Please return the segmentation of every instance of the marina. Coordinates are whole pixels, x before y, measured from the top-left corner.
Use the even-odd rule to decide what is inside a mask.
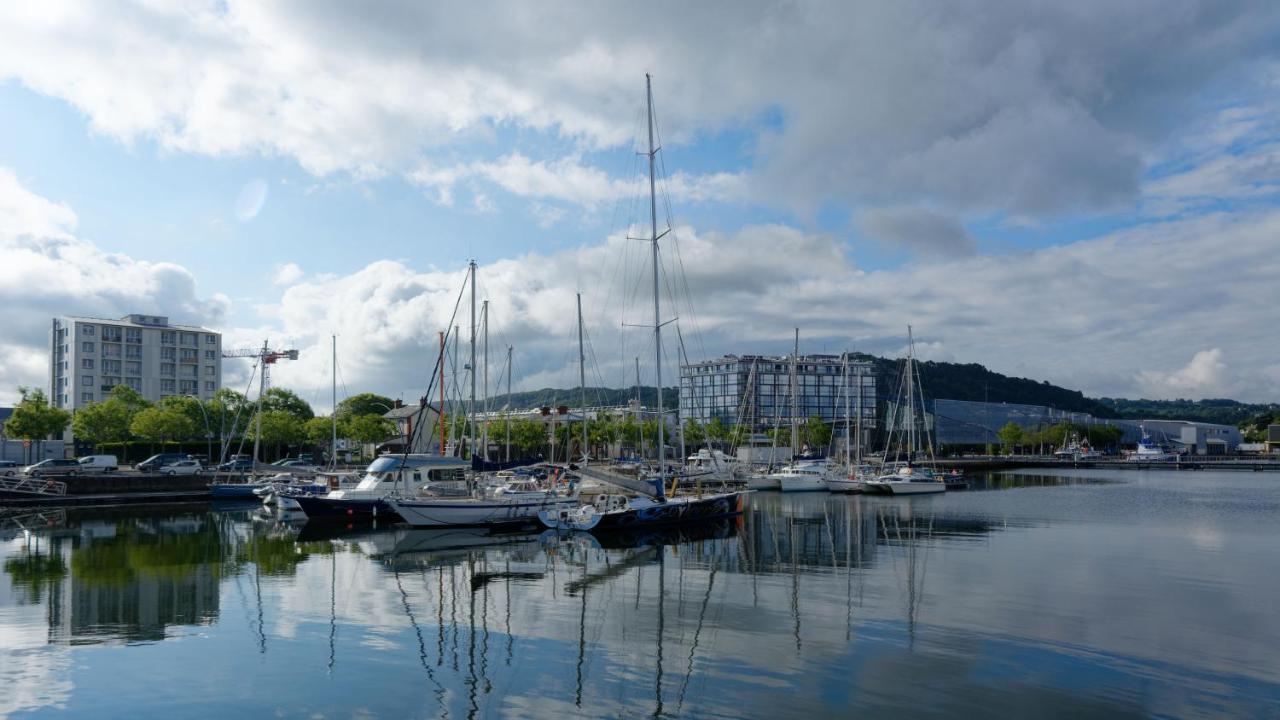
[[[1262,717],[1280,701],[1280,623],[1269,607],[1280,586],[1270,566],[1280,546],[1271,526],[1280,507],[1280,488],[1269,475],[1064,469],[974,475],[970,492],[908,498],[755,492],[744,514],[697,525],[602,534],[414,528],[383,523],[315,524],[253,508],[215,509],[206,504],[79,508],[1,519],[0,631],[7,637],[0,714],[9,717],[155,715],[194,717],[256,716],[489,717],[508,715],[723,717],[808,717],[857,713],[908,715],[1019,715],[1028,707],[1052,707],[1065,716]]]

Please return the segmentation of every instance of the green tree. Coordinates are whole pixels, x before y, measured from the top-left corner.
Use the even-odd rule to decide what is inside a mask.
[[[12,415],[4,424],[5,435],[9,437],[36,441],[47,439],[50,435],[60,434],[65,430],[71,418],[70,413],[62,409],[50,406],[43,390],[20,387],[21,401],[14,409]]]
[[[110,397],[104,401],[90,404],[76,411],[72,420],[72,429],[76,438],[97,446],[107,443],[119,443],[129,439],[129,431],[131,420],[128,406],[118,399]]]
[[[694,418],[688,418],[683,428],[686,447],[696,447],[702,445],[706,438],[706,433],[702,425]]]
[[[378,415],[367,414],[352,417],[346,424],[346,435],[359,443],[380,443],[396,435],[396,427],[394,423]]]
[[[723,446],[730,434],[730,428],[725,424],[721,418],[717,416],[712,418],[706,427],[706,435],[709,440],[718,445]]]
[[[997,431],[997,435],[1005,449],[1006,453],[1011,453],[1014,448],[1022,444],[1024,436],[1023,428],[1014,422],[1009,422]]]
[[[547,445],[547,428],[541,421],[529,418],[517,418],[512,420],[511,427],[512,446],[519,449],[519,454],[523,456],[529,456],[544,452]]]
[[[261,438],[256,438],[258,424],[256,419],[250,424],[248,438],[257,439],[262,443],[276,446],[296,444],[302,442],[306,437],[304,422],[291,413],[283,410],[271,410],[262,412],[261,421]]]
[[[309,404],[295,393],[286,388],[268,388],[263,396],[262,407],[264,412],[286,412],[302,422],[312,419],[315,415]]]
[[[206,431],[206,413],[200,400],[191,396],[175,395],[162,398],[158,406],[162,409],[182,415],[188,419],[191,430],[189,434],[181,437],[175,436],[169,439],[186,439],[198,437],[203,438]],[[208,428],[209,432],[213,432],[214,420],[210,416]]]
[[[130,433],[153,443],[158,442],[162,444],[168,441],[191,437],[195,432],[195,426],[185,414],[177,410],[151,406],[140,411],[134,416],[130,426]]]
[[[338,403],[336,413],[340,421],[362,415],[383,415],[394,406],[393,400],[387,397],[373,393],[361,393],[349,397]]]
[[[830,445],[832,436],[832,429],[830,425],[822,421],[821,417],[816,414],[806,419],[800,430],[802,441],[812,449],[825,448]]]
[[[122,403],[127,409],[130,419],[139,411],[152,406],[152,405],[141,393],[125,385],[115,385],[109,393],[108,399]]]

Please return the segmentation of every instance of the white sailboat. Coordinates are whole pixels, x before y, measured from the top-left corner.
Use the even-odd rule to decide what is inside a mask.
[[[864,483],[864,491],[896,495],[944,493],[946,487],[945,482],[934,474],[932,467],[924,467],[914,464],[915,455],[918,450],[918,434],[916,428],[916,391],[920,389],[920,408],[922,420],[924,415],[923,394],[915,368],[912,328],[908,325],[908,353],[904,367],[903,380],[899,389],[898,400],[902,399],[905,388],[906,402],[906,437],[907,455],[905,463],[898,464],[894,469]],[[887,460],[893,441],[895,423],[891,420],[885,456]],[[933,449],[926,425],[925,434],[931,466]]]

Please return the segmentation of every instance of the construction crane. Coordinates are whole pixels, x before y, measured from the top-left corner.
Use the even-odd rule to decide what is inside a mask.
[[[221,354],[223,358],[256,358],[259,370],[259,391],[256,407],[255,432],[253,458],[255,470],[258,462],[261,431],[262,406],[270,366],[283,359],[292,360],[298,360],[299,354],[298,349],[280,350],[271,350],[267,340],[260,349],[245,349],[225,351]]]

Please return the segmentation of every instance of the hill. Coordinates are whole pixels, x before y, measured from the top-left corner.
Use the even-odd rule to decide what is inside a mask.
[[[1264,426],[1280,411],[1280,404],[1251,404],[1229,399],[1177,400],[1160,400],[1112,398],[1100,398],[1098,402],[1111,408],[1120,417],[1135,419],[1155,418],[1181,419],[1241,426],[1246,424]]]

